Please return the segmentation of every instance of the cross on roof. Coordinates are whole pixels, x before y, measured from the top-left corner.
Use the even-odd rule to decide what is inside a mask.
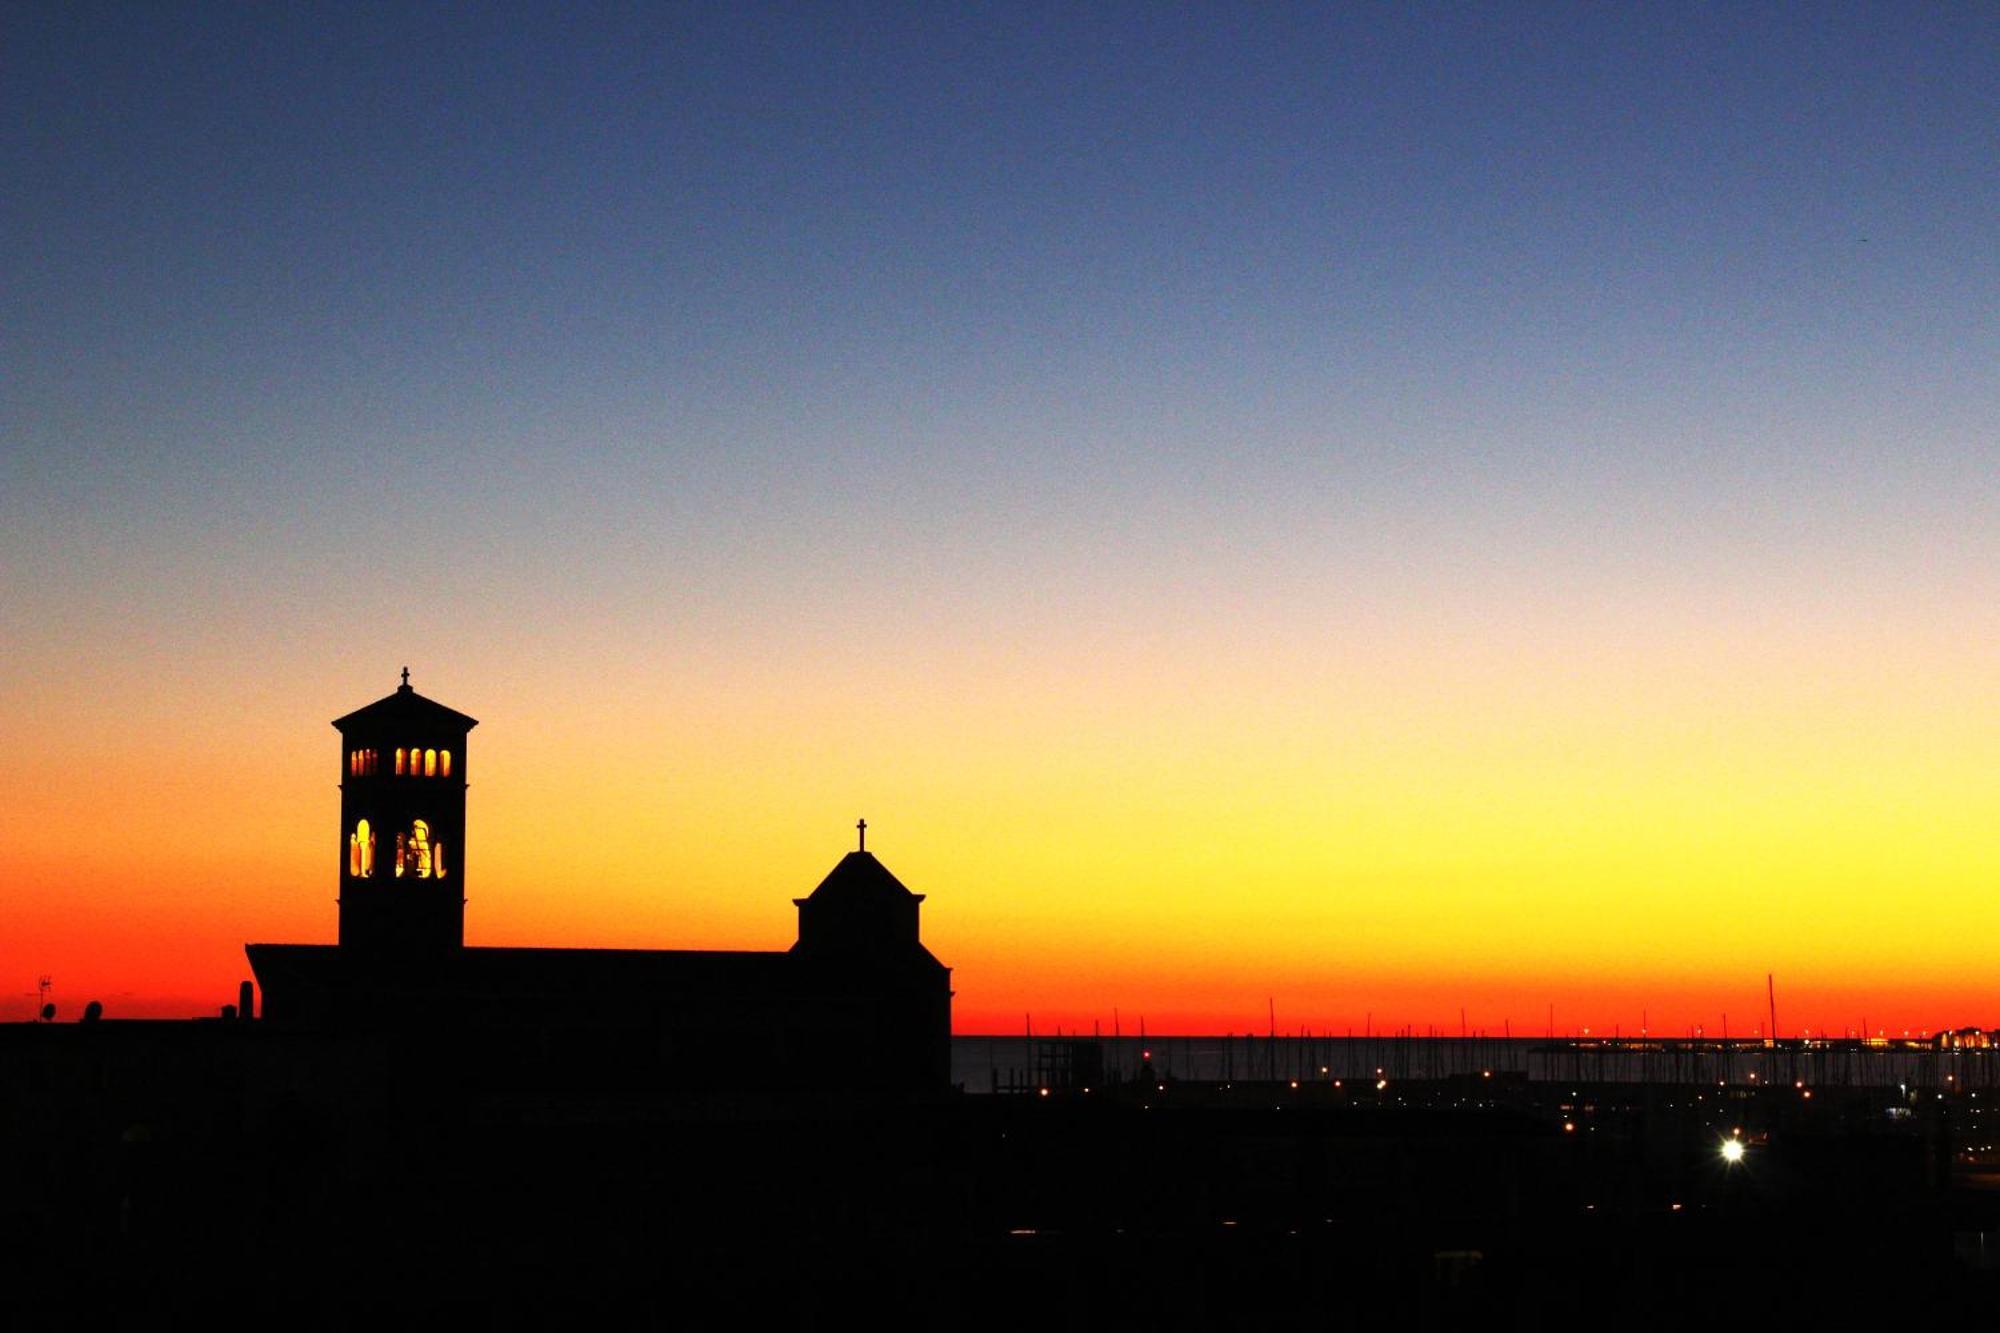
[[[859,841],[858,850],[865,851],[865,838],[867,825],[865,818],[857,820],[857,829]]]
[[[409,681],[410,673],[409,668],[406,666],[401,669],[401,684],[403,688],[409,688]]]

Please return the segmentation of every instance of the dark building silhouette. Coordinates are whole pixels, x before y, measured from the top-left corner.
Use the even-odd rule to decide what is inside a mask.
[[[408,683],[407,674],[395,693],[333,721],[342,741],[339,948],[364,969],[410,972],[447,965],[464,944],[464,840],[467,781],[467,736],[477,721],[416,693]]]
[[[570,1086],[943,1087],[949,1081],[950,979],[919,938],[919,895],[911,892],[864,847],[848,853],[807,897],[798,899],[798,941],[786,953],[465,947],[467,740],[476,720],[414,692],[405,674],[396,692],[333,722],[341,737],[338,942],[334,945],[250,944],[246,951],[263,994],[263,1018],[284,1024],[392,1027],[449,1031],[477,1073],[517,1083]]]

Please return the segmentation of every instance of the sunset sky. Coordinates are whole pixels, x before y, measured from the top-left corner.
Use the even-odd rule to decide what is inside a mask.
[[[0,1018],[27,1017],[42,973],[69,1014],[96,997],[113,1017],[208,1012],[233,997],[246,941],[333,939],[341,753],[329,720],[390,692],[405,664],[418,691],[476,717],[465,873],[469,943],[783,949],[803,896],[870,823],[869,846],[924,902],[924,940],[953,969],[960,1032],[1146,1021],[1152,1031],[1353,1027],[1489,1027],[1755,1028],[1773,972],[1785,1031],[2000,1022],[2000,7],[1989,5],[1212,5],[10,6],[0,30]]]

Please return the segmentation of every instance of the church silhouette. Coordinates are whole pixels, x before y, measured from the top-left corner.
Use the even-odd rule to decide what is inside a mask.
[[[405,672],[395,692],[333,721],[341,737],[338,942],[333,945],[259,943],[245,946],[269,1022],[302,1028],[419,1030],[451,1038],[451,1049],[492,1080],[517,1085],[655,1088],[942,1088],[949,1082],[950,972],[919,941],[919,895],[906,888],[865,846],[866,824],[859,823],[861,846],[844,856],[808,896],[798,899],[798,938],[790,950],[770,952],[467,947],[464,943],[468,737],[477,720],[415,692]]]

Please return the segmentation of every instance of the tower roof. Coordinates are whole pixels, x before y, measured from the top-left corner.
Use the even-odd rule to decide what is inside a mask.
[[[925,895],[913,894],[869,852],[857,850],[846,854],[808,897],[794,902],[830,902],[842,905],[858,905],[910,900],[921,901]]]
[[[332,726],[344,733],[364,725],[368,727],[414,725],[448,728],[464,733],[477,725],[477,720],[415,692],[408,682],[408,672],[405,668],[403,683],[391,694],[334,720]]]

